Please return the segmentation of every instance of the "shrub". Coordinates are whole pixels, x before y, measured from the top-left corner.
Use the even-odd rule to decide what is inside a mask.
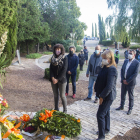
[[[125,48],[129,47],[130,43],[129,38],[127,36],[126,39],[122,42],[122,46]]]
[[[48,55],[53,54],[53,52],[43,52],[43,54]]]
[[[45,71],[45,73],[44,78],[49,79],[50,77],[50,68],[46,68]],[[80,73],[80,71],[77,67],[77,69],[76,82],[78,81]],[[71,77],[69,81],[71,83],[72,82],[71,79]]]
[[[109,46],[113,44],[113,41],[111,40],[104,40],[100,43],[105,46]]]
[[[83,47],[77,46],[76,48],[76,52],[80,52],[81,50],[82,48],[83,50]]]
[[[43,54],[36,53],[32,53],[28,55],[26,55],[26,58],[32,59],[36,59],[41,57],[42,55]]]
[[[135,49],[140,48],[140,45],[133,45],[135,46],[131,46],[130,49]]]

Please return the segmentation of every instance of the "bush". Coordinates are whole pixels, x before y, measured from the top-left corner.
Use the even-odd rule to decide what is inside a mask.
[[[45,73],[44,78],[49,79],[50,77],[50,68],[46,68],[45,71]],[[80,73],[80,71],[77,67],[77,69],[76,82],[78,81]],[[72,83],[71,78],[70,78],[69,82]]]
[[[81,50],[82,48],[83,50],[83,47],[77,46],[76,48],[76,52],[80,52]]]
[[[133,45],[135,46],[131,46],[130,49],[135,49],[140,48],[140,46],[138,45]]]
[[[53,52],[43,52],[43,54],[48,55],[53,54]]]
[[[113,41],[111,40],[104,40],[100,43],[105,46],[109,46],[113,44]]]
[[[129,47],[130,43],[129,38],[127,36],[126,39],[122,42],[122,46],[125,48]]]
[[[41,57],[42,55],[43,54],[36,53],[32,53],[28,55],[26,55],[26,58],[32,59],[36,59]]]

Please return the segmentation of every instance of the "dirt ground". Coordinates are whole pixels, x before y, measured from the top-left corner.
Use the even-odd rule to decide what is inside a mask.
[[[112,139],[113,140],[140,140],[140,128],[137,128],[135,127],[129,131],[123,136],[117,136]]]
[[[9,110],[14,110],[31,112],[35,112],[44,108],[53,109],[54,107],[54,101],[53,94],[51,86],[51,83],[47,80],[43,78],[44,76],[44,70],[40,69],[39,67],[35,65],[35,60],[28,59],[24,58],[20,58],[23,65],[19,66],[10,66],[7,70],[6,80],[3,84],[3,89],[4,90],[0,89],[1,94],[6,98],[8,102],[10,107]],[[72,100],[72,86],[70,83],[70,90],[69,95],[67,98],[68,105],[78,100],[80,100],[84,99],[87,95],[88,89],[87,90],[88,84],[88,82],[84,81],[78,81],[77,87],[76,98]],[[61,99],[59,101],[59,106],[62,106]]]

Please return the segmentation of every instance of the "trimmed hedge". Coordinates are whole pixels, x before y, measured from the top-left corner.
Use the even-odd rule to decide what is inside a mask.
[[[44,79],[45,77],[45,79],[49,79],[50,77],[50,68],[46,68],[45,71]],[[77,69],[76,82],[78,81],[80,73],[80,71],[77,67]],[[71,83],[72,82],[71,79],[71,77],[69,82]]]
[[[26,58],[32,59],[36,59],[41,57],[42,55],[43,54],[36,53],[32,53],[28,55],[26,55]]]
[[[111,40],[104,40],[100,43],[105,46],[109,46],[113,44],[113,41]]]
[[[50,52],[46,51],[48,52],[43,52],[43,54],[48,55],[53,54],[53,52]]]
[[[77,46],[76,48],[76,52],[80,52],[81,50],[82,48],[83,50],[83,47]]]
[[[140,45],[133,45],[135,46],[131,46],[130,49],[135,49],[140,48]]]

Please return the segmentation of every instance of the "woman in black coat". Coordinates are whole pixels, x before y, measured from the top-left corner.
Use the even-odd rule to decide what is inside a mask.
[[[68,61],[66,55],[65,57],[65,53],[64,46],[61,44],[56,44],[53,49],[53,55],[51,59],[50,70],[50,79],[53,92],[54,96],[55,110],[58,110],[59,112],[59,106],[58,108],[59,100],[59,94],[60,92],[61,101],[62,99],[63,108],[63,112],[66,113],[67,111],[67,100],[65,95],[66,85],[67,80],[66,79],[66,73],[68,65]]]
[[[83,67],[85,59],[85,56],[83,50],[81,48],[81,52],[78,54],[79,59],[79,63],[80,71],[83,71]]]
[[[105,134],[109,133],[110,129],[110,107],[113,101],[116,97],[116,83],[118,72],[117,74],[116,64],[114,59],[114,55],[112,51],[108,50],[106,50],[102,55],[102,67],[99,73],[96,81],[95,88],[96,96],[100,99],[99,102],[99,107],[97,113],[98,130],[97,135],[98,133],[98,139],[96,140],[100,140],[105,139]]]

